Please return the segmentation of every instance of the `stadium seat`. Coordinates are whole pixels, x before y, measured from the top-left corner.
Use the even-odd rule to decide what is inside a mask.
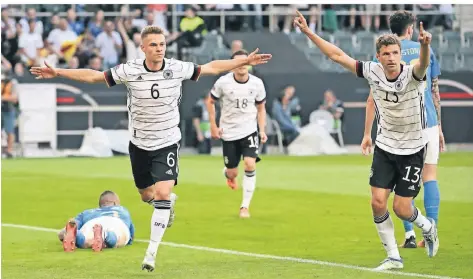
[[[441,54],[440,59],[440,63],[441,69],[443,69],[447,71],[456,71],[460,66],[460,62],[458,58],[457,53],[447,52],[445,52]]]
[[[372,56],[375,52],[375,40],[376,38],[374,33],[366,31],[362,31],[357,33],[356,34],[356,43],[357,49],[364,51],[366,53],[370,53]]]
[[[352,33],[343,31],[338,31],[334,33],[334,44],[336,45],[343,50],[348,53],[355,47],[354,40],[354,36]]]
[[[460,33],[456,31],[444,31],[442,35],[443,40],[441,46],[443,49],[447,49],[451,51],[457,51],[463,46],[462,37]]]
[[[323,127],[331,134],[337,134],[338,139],[341,147],[345,146],[344,145],[343,137],[341,129],[342,125],[341,121],[339,126],[335,129],[334,128],[334,121],[333,117],[331,113],[325,110],[315,110],[310,114],[309,118],[309,122],[311,123],[315,123],[322,126]]]
[[[265,128],[267,136],[268,136],[268,140],[267,145],[271,144],[272,140],[275,139],[280,153],[284,153],[283,138],[283,136],[279,125],[277,121],[272,119],[269,115],[270,114],[266,114],[266,128]]]
[[[468,31],[470,32],[466,32],[463,34],[465,42],[465,46],[473,47],[473,31]]]

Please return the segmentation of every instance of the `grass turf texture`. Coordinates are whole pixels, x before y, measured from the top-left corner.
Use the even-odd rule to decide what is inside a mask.
[[[275,157],[267,156],[257,166],[257,187],[251,206],[252,219],[240,220],[238,214],[241,197],[241,187],[237,192],[229,190],[222,175],[223,163],[221,157],[181,157],[179,183],[175,190],[179,197],[176,207],[176,222],[165,234],[164,241],[240,251],[334,262],[372,268],[386,257],[374,225],[370,209],[368,180],[371,158],[359,156]],[[70,254],[65,254],[54,233],[2,227],[2,278],[250,278],[413,278],[404,275],[382,274],[330,266],[265,259],[164,246],[159,249],[156,270],[149,274],[139,270],[147,244],[138,242],[126,248],[95,254],[91,251],[80,250]],[[87,208],[96,207],[100,192],[108,189],[118,192],[122,203],[130,210],[137,229],[136,238],[148,240],[152,208],[141,201],[132,181],[128,157],[116,157],[108,159],[74,158],[52,159],[2,160],[2,222],[60,229],[68,218]],[[439,183],[441,191],[441,202],[439,232],[441,244],[438,256],[428,259],[424,249],[401,249],[405,267],[401,272],[467,278],[473,278],[473,243],[471,237],[473,233],[473,154],[469,153],[442,154],[439,170]],[[398,245],[402,243],[404,234],[401,221],[394,217]],[[424,213],[421,190],[417,204]],[[419,241],[422,234],[416,230]]]

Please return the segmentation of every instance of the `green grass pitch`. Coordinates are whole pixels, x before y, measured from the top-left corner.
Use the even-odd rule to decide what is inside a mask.
[[[440,250],[436,258],[428,258],[424,249],[400,250],[406,267],[399,273],[375,273],[362,268],[373,268],[386,257],[371,216],[368,180],[371,158],[360,156],[280,157],[267,156],[257,166],[257,187],[251,207],[252,218],[244,221],[238,218],[242,190],[232,191],[226,186],[222,173],[223,163],[221,157],[181,157],[179,184],[174,190],[180,196],[176,206],[176,220],[172,228],[166,231],[163,241],[175,243],[310,260],[298,262],[286,258],[280,259],[260,258],[245,254],[233,254],[165,245],[159,248],[156,270],[151,274],[140,270],[147,243],[137,242],[126,248],[95,253],[86,249],[68,254],[64,253],[55,233],[2,226],[2,279],[95,278],[206,278],[447,278],[452,277],[473,278],[473,153],[442,154],[439,169],[439,183],[441,191],[441,203],[439,228]],[[122,202],[130,211],[137,229],[136,238],[146,240],[149,236],[152,207],[141,202],[132,180],[128,157],[116,157],[108,159],[78,158],[2,160],[2,224],[15,224],[58,229],[64,226],[66,220],[84,209],[96,207],[98,195],[104,190],[109,189],[118,192]],[[399,244],[403,239],[402,222],[395,217],[396,236]],[[423,210],[421,190],[417,204]],[[345,267],[339,265],[329,266],[326,262],[349,265]]]

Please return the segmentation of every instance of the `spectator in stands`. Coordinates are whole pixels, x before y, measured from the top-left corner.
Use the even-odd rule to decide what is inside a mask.
[[[96,48],[95,43],[95,38],[90,30],[87,29],[85,32],[81,41],[77,48],[76,55],[78,57],[79,61],[80,68],[84,68],[88,63],[89,59],[95,54],[95,55],[99,55],[98,49]]]
[[[50,51],[55,54],[58,58],[60,62],[67,62],[74,54],[76,50],[76,46],[78,42],[77,40],[78,38],[75,32],[69,29],[68,21],[62,17],[59,22],[58,28],[52,30],[47,39],[49,46]]]
[[[1,29],[2,27],[1,36],[1,52],[3,57],[4,57],[11,63],[12,67],[15,65],[18,60],[16,55],[18,48],[18,36],[16,31],[16,27],[15,20],[9,17],[9,8],[2,8],[1,15]]]
[[[196,136],[198,141],[198,150],[199,154],[211,154],[211,139],[210,128],[209,115],[205,104],[206,104],[210,95],[206,94],[199,99],[196,103],[193,108],[193,126],[196,132]]]
[[[77,56],[73,56],[68,62],[68,68],[71,69],[78,69],[79,67],[79,60]]]
[[[203,41],[204,37],[207,33],[206,26],[202,18],[196,15],[196,10],[193,6],[188,6],[185,11],[186,15],[180,22],[180,32],[176,34],[173,34],[168,42],[168,45],[171,45],[176,42],[178,46],[178,59],[181,59],[182,53],[182,49],[186,47],[197,47],[201,45]]]
[[[8,15],[10,11],[9,7],[4,7],[6,8],[2,8],[1,15],[1,24],[2,36],[4,32],[6,34],[6,38],[9,39],[15,37],[16,31],[16,25],[15,27],[16,21]]]
[[[124,42],[126,51],[126,60],[128,61],[140,58],[145,58],[144,52],[142,51],[141,46],[141,36],[140,32],[137,31],[132,34],[132,39],[130,39],[129,34],[128,35],[126,28],[125,30],[124,22],[123,18],[117,21],[117,28]]]
[[[57,14],[53,14],[50,20],[46,25],[44,29],[43,38],[47,38],[52,31],[53,30],[59,28],[60,18],[61,17]]]
[[[167,26],[167,22],[166,13],[168,9],[168,5],[166,4],[149,4],[148,3],[147,8],[148,13],[152,13],[154,17],[153,22],[153,24],[159,26],[164,32],[166,36],[168,32]]]
[[[77,15],[74,9],[73,10],[72,8],[67,10],[67,19],[70,29],[71,29],[78,35],[82,34],[84,30],[84,24],[80,19],[78,22],[77,17]]]
[[[119,56],[121,53],[123,47],[123,43],[119,33],[115,31],[115,27],[114,23],[110,21],[105,21],[104,31],[96,38],[96,45],[100,52],[100,56],[102,57],[103,61],[103,67],[107,69],[113,67],[119,63]]]
[[[97,55],[93,55],[89,60],[89,63],[88,68],[98,71],[100,71],[104,70],[104,68],[102,64],[102,60],[101,57]]]
[[[233,40],[231,44],[231,52],[232,54],[238,51],[243,49],[243,42],[240,40]]]
[[[343,122],[344,114],[344,109],[343,102],[337,99],[335,93],[331,90],[330,89],[325,91],[324,96],[324,101],[322,101],[318,109],[325,110],[331,113],[334,119],[334,125],[333,129],[335,130],[341,126]],[[335,138],[338,142],[338,137],[334,137]]]
[[[104,19],[104,14],[103,10],[100,10],[96,12],[94,19],[90,20],[88,24],[88,28],[94,37],[97,37],[103,31]]]
[[[7,77],[7,72],[4,68],[2,62],[1,77],[1,113],[2,127],[7,135],[7,147],[5,153],[7,158],[13,157],[13,152],[15,137],[15,126],[17,114],[18,93],[17,90],[17,81],[8,76]]]
[[[284,89],[280,97],[276,98],[273,102],[272,111],[272,115],[273,119],[277,121],[280,127],[281,131],[283,135],[283,141],[286,146],[296,139],[299,135],[299,128],[292,122],[291,115],[291,100],[294,96],[295,92],[294,86],[288,86],[284,88]]]
[[[19,39],[19,51],[21,55],[21,59],[24,64],[29,67],[36,65],[38,65],[38,58],[40,58],[40,51],[44,46],[42,36],[35,31],[37,22],[35,19],[29,19],[27,31],[23,32]]]
[[[42,36],[44,31],[43,22],[36,17],[36,9],[32,8],[28,8],[26,13],[26,17],[21,19],[20,23],[22,26],[23,31],[26,33],[30,33],[30,28],[29,30],[30,22],[32,20],[36,23],[35,26],[34,32]]]

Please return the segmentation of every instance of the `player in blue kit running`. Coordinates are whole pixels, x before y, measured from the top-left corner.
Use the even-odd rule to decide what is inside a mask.
[[[430,65],[427,71],[427,78],[424,101],[426,110],[427,129],[425,130],[428,140],[427,148],[422,177],[424,188],[424,204],[427,217],[434,219],[438,224],[439,202],[439,191],[437,179],[437,165],[439,157],[439,152],[444,150],[445,143],[443,133],[441,127],[441,117],[440,98],[438,80],[440,73],[440,67],[438,62],[432,49],[430,51]],[[398,36],[401,41],[402,64],[413,65],[419,60],[420,47],[420,43],[411,40],[414,30],[414,26],[416,19],[414,15],[406,11],[398,11],[390,16],[390,27],[392,32]],[[364,137],[362,143],[362,148],[365,155],[369,154],[371,149],[371,130],[374,117],[374,103],[371,93],[367,101],[365,127]],[[416,236],[411,222],[404,221],[405,235],[405,239],[404,248],[415,248],[418,246],[423,247],[425,244],[423,240],[416,244]],[[375,57],[374,61],[378,62]]]
[[[118,195],[111,191],[105,191],[100,195],[99,202],[99,207],[83,211],[74,218],[70,219],[63,230],[60,231],[58,235],[60,240],[63,244],[64,251],[71,252],[78,248],[92,248],[95,252],[99,252],[104,248],[117,248],[132,244],[135,229],[129,212],[126,208],[120,205],[120,201]]]

